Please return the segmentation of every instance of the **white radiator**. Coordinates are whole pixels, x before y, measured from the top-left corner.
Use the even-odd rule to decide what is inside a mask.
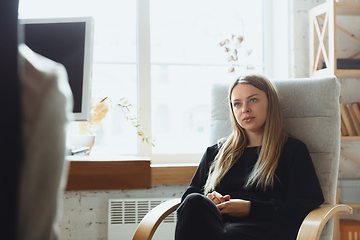
[[[167,198],[158,199],[153,198],[151,199],[110,199],[109,202],[108,230],[108,240],[131,240],[134,233],[138,225],[142,219],[150,210],[154,208],[161,203],[171,199]],[[174,236],[176,221],[176,212],[173,212],[162,222],[153,236],[153,240],[173,240]]]

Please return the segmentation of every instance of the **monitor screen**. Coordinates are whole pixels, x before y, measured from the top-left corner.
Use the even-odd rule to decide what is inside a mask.
[[[67,71],[68,75],[69,84],[73,94],[74,100],[74,106],[73,111],[75,116],[75,120],[90,120],[91,100],[91,86],[92,64],[93,36],[93,17],[82,17],[80,18],[61,18],[25,19],[20,20],[24,25],[24,38],[25,44],[35,52],[54,61],[63,64]]]

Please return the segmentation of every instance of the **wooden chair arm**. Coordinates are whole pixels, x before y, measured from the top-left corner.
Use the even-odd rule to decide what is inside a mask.
[[[348,214],[352,214],[353,209],[349,206],[341,204],[342,205],[323,204],[318,208],[309,213],[303,222],[300,228],[298,233],[297,240],[318,240],[320,237],[323,228],[328,220],[333,216],[338,213]],[[132,240],[151,240],[156,230],[163,220],[169,215],[177,209],[180,204],[181,199],[177,198],[165,202],[159,205],[150,211],[142,220],[136,230]]]
[[[350,206],[345,205],[341,204],[340,205],[326,204],[322,204],[320,207],[310,212],[304,220],[300,228],[298,233],[297,240],[317,240],[319,239],[324,226],[329,219],[336,214],[340,213],[345,214],[352,214],[353,210]]]
[[[177,209],[180,204],[181,198],[176,198],[178,199],[172,199],[165,202],[159,205],[146,214],[146,215],[142,220],[136,230],[134,235],[132,239],[135,240],[150,240],[153,236],[156,230],[162,221],[169,215]]]

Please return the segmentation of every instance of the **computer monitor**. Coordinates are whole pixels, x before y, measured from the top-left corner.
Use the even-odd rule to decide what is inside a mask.
[[[35,52],[57,62],[63,64],[67,71],[68,75],[69,84],[73,94],[74,100],[74,105],[73,112],[76,120],[83,121],[90,121],[91,101],[91,89],[93,50],[93,41],[94,21],[92,17],[78,17],[76,18],[52,18],[30,19],[20,19],[20,22],[24,24],[24,38],[25,44]]]

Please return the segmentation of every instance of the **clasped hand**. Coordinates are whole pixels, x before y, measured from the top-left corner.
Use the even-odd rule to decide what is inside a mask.
[[[229,195],[222,196],[221,194],[215,191],[211,193],[207,194],[207,197],[214,202],[220,211],[220,212],[231,216],[238,217],[245,217],[249,214],[251,205],[250,201],[239,199],[231,199],[231,196]]]

